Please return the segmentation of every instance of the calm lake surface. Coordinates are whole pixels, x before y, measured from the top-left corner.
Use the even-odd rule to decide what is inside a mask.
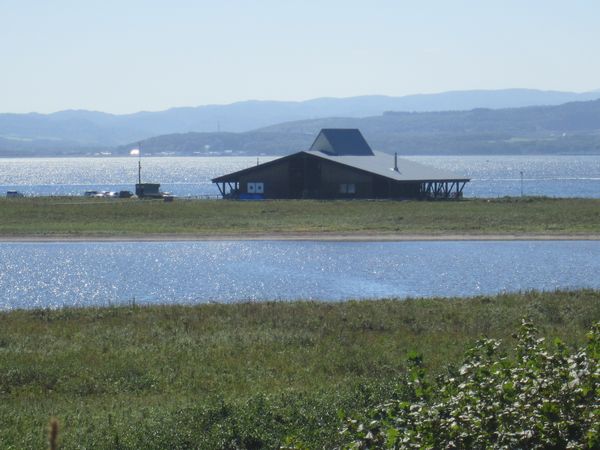
[[[544,290],[587,287],[600,289],[600,241],[476,242],[320,242],[232,241],[227,242],[35,243],[0,243],[0,309],[75,306],[103,306],[130,302],[156,304],[312,299],[327,301],[387,297],[466,296],[533,289]]]
[[[466,197],[496,197],[521,195],[521,172],[523,172],[523,190],[525,195],[541,195],[553,197],[589,197],[600,198],[600,155],[576,156],[416,156],[407,158],[429,165],[453,171],[473,179],[465,188],[464,193]],[[133,157],[106,157],[102,158],[22,158],[0,159],[0,194],[4,195],[5,190],[18,190],[29,195],[82,195],[85,190],[133,190],[137,179],[137,159]],[[144,157],[142,161],[143,181],[161,183],[162,189],[178,196],[217,196],[218,190],[209,180],[214,177],[255,165],[257,161],[256,157]],[[274,158],[260,157],[259,162],[265,162]]]

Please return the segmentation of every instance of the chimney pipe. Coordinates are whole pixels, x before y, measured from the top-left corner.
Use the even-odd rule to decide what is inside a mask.
[[[398,172],[399,171],[398,167],[397,158],[397,152],[395,152],[394,159],[394,168],[393,170]]]

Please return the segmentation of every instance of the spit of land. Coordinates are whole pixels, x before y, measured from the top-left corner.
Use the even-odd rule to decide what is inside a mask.
[[[304,200],[262,201],[178,200],[171,202],[129,199],[115,200],[47,197],[0,199],[0,240],[170,240],[225,239],[357,240],[486,239],[600,239],[600,199],[508,198],[436,202],[416,201],[326,201]]]

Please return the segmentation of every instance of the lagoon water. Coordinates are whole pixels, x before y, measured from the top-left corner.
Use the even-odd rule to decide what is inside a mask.
[[[451,171],[472,178],[463,191],[466,197],[496,197],[521,195],[521,172],[523,172],[523,191],[525,195],[541,195],[553,197],[589,197],[600,198],[600,155],[572,156],[559,155],[544,156],[412,156],[407,158]],[[93,158],[14,158],[0,159],[0,193],[10,190],[17,190],[29,195],[82,195],[85,190],[132,190],[137,178],[137,159],[133,157],[99,157]],[[142,159],[144,181],[162,183],[162,189],[178,196],[217,196],[218,190],[209,180],[214,177],[255,165],[257,157],[146,157]],[[274,158],[260,157],[258,162],[265,162]]]
[[[327,301],[387,297],[467,296],[533,289],[546,290],[587,287],[600,289],[600,242],[571,241],[397,242],[296,242],[274,241],[232,241],[224,242],[0,243],[0,309],[78,306],[103,306],[127,303],[159,304],[311,299]]]

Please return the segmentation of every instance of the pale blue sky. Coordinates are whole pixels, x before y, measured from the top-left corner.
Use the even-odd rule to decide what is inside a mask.
[[[402,95],[464,89],[495,89],[517,87],[559,90],[586,91],[600,88],[600,1],[507,0],[423,0],[419,1],[385,0],[245,0],[198,1],[108,0],[0,0],[0,112],[50,112],[65,109],[89,109],[119,113],[255,99],[300,100],[324,96],[341,97],[371,94]]]

